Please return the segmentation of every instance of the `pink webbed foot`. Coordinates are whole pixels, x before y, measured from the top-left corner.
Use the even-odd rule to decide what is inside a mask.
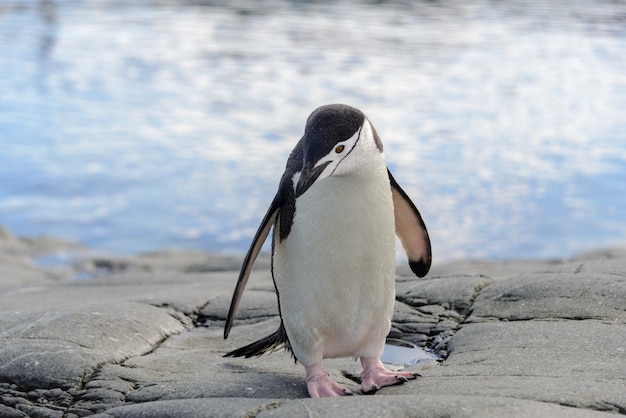
[[[416,379],[419,375],[418,373],[410,372],[395,372],[387,370],[383,365],[379,358],[375,357],[361,357],[361,363],[364,369],[361,375],[361,388],[365,394],[372,394],[379,390],[382,387],[405,383],[409,380]]]
[[[308,393],[312,398],[327,397],[336,397],[348,395],[353,395],[353,392],[339,384],[331,380],[323,370],[320,363],[305,368],[307,377],[306,377]]]

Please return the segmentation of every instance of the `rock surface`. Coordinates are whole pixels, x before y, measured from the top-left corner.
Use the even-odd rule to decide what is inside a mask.
[[[386,387],[373,396],[361,395],[358,382],[359,364],[351,359],[324,360],[329,375],[357,393],[355,397],[315,400],[307,398],[303,369],[284,351],[253,359],[222,358],[224,353],[273,332],[280,322],[266,256],[254,271],[229,340],[223,340],[223,325],[237,276],[240,259],[193,252],[161,252],[126,258],[83,255],[69,266],[38,266],[33,259],[47,252],[64,253],[81,250],[78,246],[52,239],[19,239],[0,227],[0,417],[97,417],[316,416],[361,417],[365,416],[480,417],[501,416],[600,417],[626,413],[626,248],[601,250],[564,261],[516,261],[502,262],[468,261],[436,266],[426,279],[413,278],[405,267],[398,268],[396,311],[390,336],[420,345],[440,356],[440,361],[421,362],[407,367],[423,376],[402,386]]]

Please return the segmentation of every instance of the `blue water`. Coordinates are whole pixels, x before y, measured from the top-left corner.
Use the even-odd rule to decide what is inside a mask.
[[[191,248],[222,252],[244,252],[273,195],[289,152],[300,137],[308,114],[322,103],[343,102],[359,107],[369,116],[384,141],[387,160],[398,181],[415,200],[429,227],[437,261],[468,257],[564,257],[580,251],[626,241],[626,3],[622,1],[467,1],[381,2],[242,2],[140,1],[0,0],[0,223],[19,235],[54,235],[119,255],[162,248]]]

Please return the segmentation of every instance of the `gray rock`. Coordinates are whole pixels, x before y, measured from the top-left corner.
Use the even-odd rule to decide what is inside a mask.
[[[463,417],[530,417],[541,416],[557,418],[582,417],[609,417],[614,415],[597,411],[579,410],[559,405],[512,398],[448,396],[427,395],[418,397],[412,396],[385,396],[385,401],[381,402],[380,396],[325,399],[321,400],[305,399],[301,400],[265,399],[252,400],[247,398],[223,398],[158,401],[115,408],[93,417],[98,418],[131,418],[151,416],[199,418],[208,416],[217,417],[306,417],[339,416],[348,418],[413,416],[426,418]]]
[[[101,414],[94,415],[94,418],[123,418],[145,417],[178,418],[182,417],[191,418],[204,418],[208,416],[219,418],[238,417],[258,417],[259,413],[279,407],[285,401],[277,400],[265,400],[242,398],[205,398],[201,399],[194,399],[159,401],[150,402],[143,404],[120,407],[111,409]]]
[[[1,333],[3,342],[0,346],[0,381],[14,383],[23,390],[59,388],[63,390],[70,390],[79,387],[86,376],[90,376],[104,363],[121,361],[151,350],[156,343],[173,334],[183,331],[185,327],[166,310],[142,304],[88,305],[68,310],[29,312],[4,312],[0,322]]]
[[[82,250],[87,250],[85,247],[77,243],[59,239],[55,237],[47,236],[41,236],[32,238],[28,237],[22,238],[19,241],[28,248],[28,253],[31,257],[35,257],[62,252],[68,252],[75,251],[79,252]]]
[[[207,416],[462,416],[605,416],[626,411],[626,251],[620,248],[598,251],[560,262],[459,262],[435,268],[437,276],[421,279],[399,274],[392,337],[424,344],[440,352],[446,360],[410,366],[424,376],[400,386],[384,388],[374,396],[319,400],[307,399],[303,368],[283,351],[253,359],[223,358],[224,353],[272,333],[278,326],[276,298],[267,265],[261,264],[253,273],[229,339],[223,339],[223,326],[238,273],[238,260],[196,253],[160,252],[122,259],[110,258],[109,275],[81,281],[64,280],[31,262],[36,249],[56,248],[55,240],[43,240],[36,244],[0,229],[0,416],[68,417]],[[360,364],[349,358],[325,360],[324,364],[331,377],[359,394]]]
[[[48,284],[54,281],[54,277],[51,276],[44,271],[35,267],[32,263],[21,257],[13,256],[4,254],[0,254],[0,292],[4,293],[17,289],[18,291],[26,285],[31,285]],[[2,308],[0,304],[0,309]]]
[[[548,261],[528,259],[529,260],[505,260],[501,261],[481,260],[473,260],[459,260],[442,264],[435,263],[432,267],[429,273],[429,277],[472,276],[483,275],[497,281],[528,273],[548,271],[564,262],[563,260],[548,260]],[[408,277],[413,279],[414,275],[407,264],[401,263],[397,269],[397,274],[403,279]]]
[[[428,278],[420,280],[405,280],[397,282],[397,299],[411,306],[419,307],[423,306],[422,300],[426,300],[428,305],[440,305],[443,307],[445,303],[446,309],[451,308],[463,315],[469,313],[469,309],[476,297],[482,289],[491,284],[493,280],[481,275],[475,276],[463,276],[441,277]]]
[[[385,417],[412,416],[439,418],[454,416],[459,417],[524,417],[539,416],[562,417],[584,417],[605,416],[609,414],[593,413],[586,411],[578,411],[566,407],[510,398],[493,397],[489,398],[456,396],[428,395],[424,396],[387,396],[383,403],[374,397],[363,397],[344,399],[332,399],[319,402],[309,399],[299,402],[288,402],[273,409],[269,409],[260,413],[259,417],[277,416],[282,417],[307,416],[329,416],[362,417],[366,416]]]
[[[615,322],[626,323],[626,269],[619,274],[611,274],[591,272],[555,273],[532,274],[498,282],[485,289],[476,300],[469,322],[473,322],[493,318],[512,321],[538,319],[598,319]]]
[[[107,270],[111,273],[130,272],[142,271],[146,272],[163,271],[194,272],[198,273],[207,272],[238,271],[244,258],[240,256],[225,256],[196,251],[167,250],[169,251],[155,251],[140,254],[134,257],[106,256],[96,257],[86,261],[91,262],[95,267],[99,267]]]
[[[244,293],[241,303],[236,316],[236,324],[255,322],[279,315],[277,296],[273,288],[269,291],[261,290],[249,290]],[[202,317],[209,319],[225,321],[230,305],[232,298],[232,294],[228,293],[211,300],[208,304],[203,307],[199,314]]]

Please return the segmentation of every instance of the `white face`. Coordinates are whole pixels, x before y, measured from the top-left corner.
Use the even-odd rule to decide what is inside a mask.
[[[350,138],[342,142],[338,142],[330,152],[316,163],[316,167],[324,164],[330,162],[318,178],[317,181],[330,176],[337,176],[346,175],[361,169],[367,169],[369,162],[376,158],[384,158],[382,152],[377,146],[374,135],[373,130],[369,121],[365,119],[364,123],[360,129]]]

